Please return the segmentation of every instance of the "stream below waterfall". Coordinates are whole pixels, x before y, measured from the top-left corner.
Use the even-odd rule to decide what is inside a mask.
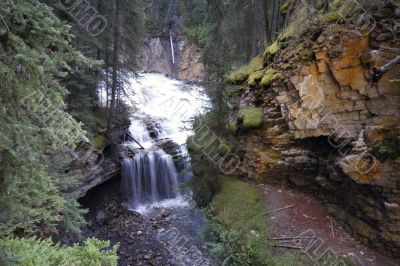
[[[120,152],[123,156],[121,177],[107,182],[89,192],[87,196],[81,200],[82,205],[90,210],[86,217],[88,224],[85,235],[109,240],[113,243],[120,243],[119,253],[121,265],[213,265],[201,239],[201,233],[206,223],[206,218],[203,212],[194,205],[190,191],[185,184],[192,176],[189,155],[186,146],[186,140],[192,133],[190,120],[196,115],[201,113],[208,106],[208,99],[203,93],[203,88],[172,79],[160,74],[151,74],[147,73],[131,79],[126,89],[125,103],[132,108],[131,124],[124,143],[120,145]]]

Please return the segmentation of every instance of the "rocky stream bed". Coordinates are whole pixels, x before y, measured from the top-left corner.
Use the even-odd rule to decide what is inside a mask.
[[[212,265],[207,254],[203,248],[200,236],[202,228],[205,223],[205,218],[202,212],[183,200],[179,206],[163,207],[161,205],[148,208],[143,214],[124,208],[120,190],[120,178],[115,178],[92,190],[81,200],[81,204],[90,210],[86,216],[87,225],[83,231],[84,237],[95,237],[104,240],[110,240],[112,244],[120,243],[118,254],[120,258],[119,265],[187,265]]]

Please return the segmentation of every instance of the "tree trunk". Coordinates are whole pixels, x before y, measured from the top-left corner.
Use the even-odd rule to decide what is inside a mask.
[[[278,1],[278,5],[277,18],[275,30],[274,29],[275,35],[273,36],[277,37],[280,29],[281,14],[280,9],[281,4],[281,0],[276,0]]]
[[[265,32],[266,37],[268,45],[272,43],[272,38],[271,31],[269,26],[270,24],[269,15],[268,0],[264,0],[263,3],[264,14]]]
[[[116,93],[118,85],[118,81],[119,59],[119,50],[120,44],[119,46],[120,32],[120,18],[121,0],[115,0],[115,9],[114,32],[114,42],[113,59],[112,82],[111,104],[110,105],[109,116],[107,130],[107,138],[109,138],[112,125],[112,121],[114,117],[115,109],[116,97]]]
[[[251,58],[255,56],[261,52],[265,45],[266,38],[266,34],[263,26],[265,21],[265,17],[263,5],[263,0],[256,0],[252,3],[251,7],[252,21],[253,26],[252,35]]]
[[[271,31],[273,36],[275,36],[274,27],[275,14],[276,8],[276,0],[273,1],[272,17],[271,21],[270,30]]]

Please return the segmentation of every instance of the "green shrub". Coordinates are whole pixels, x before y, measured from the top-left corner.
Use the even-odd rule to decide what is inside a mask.
[[[35,238],[24,238],[18,239],[6,238],[0,240],[0,250],[2,251],[3,261],[5,261],[6,265],[41,266],[53,265],[62,266],[80,265],[83,266],[113,266],[118,264],[118,258],[117,253],[118,245],[111,247],[109,241],[102,241],[92,238],[86,240],[83,245],[75,245],[70,247],[62,246],[55,244],[50,240],[39,240]]]
[[[209,37],[211,28],[209,26],[205,25],[202,25],[198,26],[194,26],[186,27],[185,30],[186,36],[200,48],[203,49],[209,42]]]

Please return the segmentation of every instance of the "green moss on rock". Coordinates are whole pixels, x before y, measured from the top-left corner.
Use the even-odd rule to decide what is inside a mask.
[[[263,69],[264,67],[264,62],[263,57],[259,55],[251,60],[247,68],[247,71],[249,74]]]
[[[251,60],[251,62],[246,66],[241,68],[235,72],[231,74],[228,78],[228,81],[233,84],[238,84],[242,83],[247,80],[252,73],[262,70],[264,67],[264,61],[263,56],[260,55]]]
[[[243,126],[245,129],[258,128],[262,125],[263,119],[263,112],[262,108],[244,108],[246,109],[241,109],[238,114],[241,117],[243,117]]]
[[[258,80],[259,82],[263,77],[265,72],[264,70],[260,70],[260,71],[255,72],[251,74],[250,75],[247,82],[249,86],[255,86]]]
[[[228,81],[233,84],[239,84],[246,80],[247,79],[249,75],[247,73],[246,69],[239,69],[239,70],[233,73],[228,77]]]
[[[297,34],[299,34],[299,32],[296,32],[298,27],[295,23],[292,22],[286,27],[278,37],[278,41],[283,41],[288,39],[296,35]]]
[[[275,55],[279,50],[278,40],[277,42],[276,40],[273,44],[266,48],[266,49],[263,55],[265,56],[263,57],[267,57],[269,55]]]
[[[94,146],[93,146],[95,150],[97,150],[102,151],[106,145],[107,139],[102,135],[97,135],[94,139]]]
[[[266,87],[271,85],[273,81],[277,80],[282,78],[282,75],[278,72],[276,70],[269,68],[265,73],[261,81],[261,85],[265,86]]]
[[[330,12],[323,16],[322,16],[320,20],[322,24],[330,24],[335,22],[341,19],[342,18],[338,11],[332,11],[334,12]]]
[[[284,2],[285,3],[281,6],[280,11],[282,14],[286,14],[288,12],[290,7],[293,2],[293,0],[286,0],[288,1]]]
[[[226,125],[226,130],[232,135],[236,135],[237,131],[237,127],[236,124],[230,124]]]

